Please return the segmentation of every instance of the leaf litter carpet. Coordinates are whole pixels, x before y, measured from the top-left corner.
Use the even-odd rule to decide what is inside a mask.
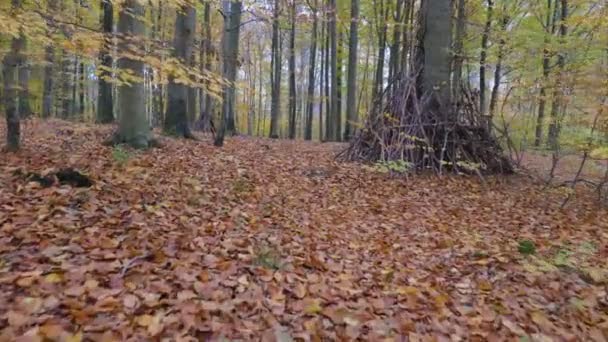
[[[0,153],[0,341],[218,340],[309,341],[333,340],[456,341],[460,340],[605,341],[608,337],[606,278],[608,246],[608,215],[583,191],[562,211],[563,192],[545,189],[522,176],[486,179],[486,185],[476,178],[423,176],[404,179],[376,173],[360,165],[336,163],[333,159],[338,145],[245,138],[231,138],[223,149],[214,148],[207,137],[195,142],[164,139],[165,147],[141,153],[101,146],[110,129],[51,121],[27,126],[24,150],[17,154]],[[46,187],[21,175],[28,172],[45,174],[69,166],[89,176],[95,184],[87,189],[56,184]]]

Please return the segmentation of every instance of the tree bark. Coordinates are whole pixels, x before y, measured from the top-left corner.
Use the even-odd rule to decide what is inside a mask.
[[[558,146],[558,140],[561,127],[559,115],[561,111],[565,109],[564,99],[565,93],[564,86],[564,72],[566,61],[565,51],[561,50],[558,54],[557,59],[557,66],[558,70],[557,79],[553,95],[551,114],[551,119],[548,132],[548,144],[552,149],[557,150]],[[560,0],[560,7],[561,11],[560,18],[560,27],[559,34],[560,38],[559,42],[563,47],[568,32],[567,21],[569,13],[568,10],[568,0]]]
[[[504,57],[505,51],[506,40],[505,38],[507,27],[509,23],[509,18],[506,12],[506,8],[503,8],[503,16],[501,26],[501,36],[499,41],[498,50],[498,57],[494,72],[494,82],[492,91],[490,99],[489,110],[489,122],[492,122],[495,114],[499,94],[500,90],[500,86],[502,79],[502,65]]]
[[[329,140],[332,141],[340,141],[340,128],[339,128],[341,116],[340,109],[339,89],[338,60],[339,59],[338,52],[337,14],[336,0],[329,0],[329,13],[330,17],[328,22],[329,28],[328,30],[330,43],[330,60],[331,82],[330,111],[327,119],[330,121]]]
[[[280,97],[281,93],[280,89],[281,85],[281,49],[279,21],[280,10],[280,0],[275,0],[273,14],[272,34],[271,59],[271,109],[270,132],[270,137],[275,139],[279,137],[279,127],[280,104],[281,104]]]
[[[550,41],[549,38],[553,33],[555,25],[553,21],[552,0],[547,0],[547,13],[545,27],[545,32],[543,53],[542,66],[542,82],[539,95],[539,103],[536,126],[534,146],[539,148],[542,142],[543,130],[545,116],[545,111],[547,99],[547,93],[546,88],[549,77],[550,69],[550,54],[548,46]]]
[[[490,31],[493,18],[493,0],[487,0],[487,5],[486,20],[484,29],[482,35],[481,46],[479,78],[480,88],[479,100],[480,102],[480,110],[483,115],[487,112],[486,103],[486,92],[487,86],[486,75],[487,53],[488,48]]]
[[[466,27],[466,0],[458,0],[457,9],[457,17],[454,50],[454,68],[452,84],[453,88],[453,96],[456,98],[461,87],[462,77],[462,69],[464,58],[464,38]]]
[[[53,111],[54,79],[55,48],[53,43],[52,43],[45,47],[45,53],[44,80],[43,89],[42,112],[42,118],[48,118],[53,115]],[[56,13],[58,6],[57,0],[48,0],[47,5],[47,9],[52,19]],[[49,25],[49,30],[53,30],[54,23],[52,21]]]
[[[118,87],[117,106],[120,112],[118,130],[113,139],[113,143],[125,143],[130,145],[135,148],[147,148],[152,146],[153,140],[150,129],[149,122],[145,110],[145,90],[142,82],[134,82],[130,84],[123,84]],[[144,6],[139,0],[125,0],[119,15],[118,28],[118,33],[126,40],[122,40],[119,45],[121,52],[118,59],[118,68],[132,73],[133,76],[143,79],[144,62],[124,56],[124,53],[129,51],[129,40],[135,40],[140,39],[145,33],[145,25],[141,18],[143,18],[145,13]]]
[[[358,57],[358,33],[359,11],[359,0],[351,0],[351,20],[349,42],[349,55],[348,70],[347,93],[347,118],[345,130],[345,140],[350,140],[355,131],[356,123],[358,119],[357,96],[357,79]]]
[[[295,50],[296,28],[295,24],[296,18],[296,5],[295,0],[292,0],[290,8],[290,18],[291,26],[290,31],[289,54],[288,70],[289,74],[289,130],[288,134],[290,139],[295,139],[296,135],[296,82],[295,75],[296,71]]]
[[[307,101],[306,114],[305,137],[306,140],[312,140],[312,129],[314,105],[315,81],[316,62],[317,46],[317,39],[318,23],[317,10],[318,0],[314,0],[314,4],[310,6],[311,8],[313,21],[312,26],[309,61],[308,80]]]
[[[203,37],[201,45],[201,64],[203,71],[208,73],[211,72],[213,57],[211,39],[211,16],[210,1],[205,1],[203,8]],[[199,130],[206,132],[211,131],[213,126],[214,100],[208,91],[203,90],[204,96],[201,92],[201,104],[199,121],[196,126]],[[207,81],[204,84],[209,85]]]
[[[3,69],[3,78],[4,94],[3,94],[7,128],[7,133],[6,150],[12,152],[20,150],[20,138],[21,134],[20,123],[19,100],[20,94],[18,90],[19,86],[19,69],[27,62],[23,52],[26,42],[25,35],[21,29],[20,36],[12,38],[10,51],[5,56],[2,63]],[[11,0],[11,11],[17,11],[21,9],[22,5],[22,0]]]
[[[172,75],[169,80],[168,91],[168,103],[164,121],[163,129],[166,134],[174,135],[180,137],[193,138],[188,119],[188,86],[182,83],[177,83]],[[192,55],[194,38],[196,27],[196,7],[189,5],[183,5],[177,12],[176,16],[173,46],[173,56],[179,60],[184,65],[190,65],[190,60]]]
[[[236,132],[235,125],[235,111],[236,89],[235,85],[238,59],[239,38],[241,22],[242,1],[238,0],[225,0],[224,3],[225,20],[224,25],[223,48],[223,56],[224,60],[223,67],[223,77],[230,83],[224,86],[223,93],[223,97],[222,116],[220,120],[219,125],[214,144],[222,147],[224,140],[225,133],[232,134]]]
[[[423,92],[431,93],[434,98],[429,105],[429,110],[436,112],[436,115],[445,122],[452,122],[454,117],[448,108],[450,108],[451,100],[451,52],[450,52],[452,37],[451,29],[452,23],[452,7],[449,0],[424,0],[421,9],[421,13],[423,17],[421,37],[422,41],[422,52],[423,56],[419,56],[418,60],[423,62],[421,69],[422,82],[421,83]]]
[[[384,79],[384,72],[386,49],[388,11],[385,7],[384,0],[379,0],[379,4],[374,0],[374,10],[376,13],[376,21],[378,26],[377,30],[378,34],[378,53],[373,93],[373,101],[377,103],[381,107]]]

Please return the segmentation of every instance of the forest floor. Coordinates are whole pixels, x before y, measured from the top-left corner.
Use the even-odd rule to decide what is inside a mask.
[[[608,337],[608,211],[599,209],[593,195],[581,189],[565,209],[560,209],[565,191],[547,188],[522,175],[486,179],[424,176],[397,178],[374,172],[364,166],[333,161],[339,145],[235,137],[220,149],[213,147],[209,138],[189,142],[164,138],[165,147],[144,152],[133,152],[101,146],[112,128],[36,121],[25,127],[24,150],[17,154],[0,153],[0,342],[25,335],[26,340],[144,340],[154,337],[175,340],[217,340],[221,338],[248,340],[395,340],[426,341],[435,340],[606,341]],[[49,174],[67,166],[87,174],[95,184],[82,188],[56,184],[44,187],[27,173]]]

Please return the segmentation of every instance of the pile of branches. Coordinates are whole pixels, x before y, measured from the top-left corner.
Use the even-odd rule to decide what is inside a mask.
[[[415,77],[402,76],[384,94],[386,101],[377,101],[364,126],[356,135],[347,149],[340,154],[339,158],[352,161],[377,162],[404,161],[410,171],[425,171],[430,170],[440,174],[445,172],[486,174],[513,173],[513,168],[509,159],[504,156],[502,148],[492,133],[490,122],[480,114],[474,93],[462,88],[456,102],[447,106],[442,105],[432,93],[420,93]]]

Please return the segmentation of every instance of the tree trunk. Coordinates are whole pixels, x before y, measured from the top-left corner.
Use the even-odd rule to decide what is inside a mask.
[[[322,20],[321,27],[320,41],[321,43],[320,51],[321,65],[319,76],[320,81],[319,84],[319,95],[320,99],[319,104],[319,141],[324,141],[323,129],[324,125],[323,118],[323,114],[326,108],[327,95],[328,91],[325,91],[326,87],[326,80],[327,60],[326,56],[327,46],[325,36],[326,38],[326,29],[327,25],[325,20]]]
[[[380,0],[379,5],[375,3],[374,9],[376,12],[376,21],[380,26],[378,28],[378,53],[376,70],[373,95],[373,101],[377,103],[381,107],[383,89],[384,71],[386,48],[388,9],[385,9],[384,0]]]
[[[206,73],[211,72],[213,55],[212,53],[211,36],[211,18],[210,1],[205,1],[203,9],[203,39],[201,45],[201,65]],[[198,124],[196,125],[198,129],[205,132],[212,131],[213,124],[214,100],[207,90],[205,91],[204,102],[201,98],[200,118]],[[206,85],[210,84],[206,81]],[[200,97],[204,97],[202,93]]]
[[[330,141],[331,139],[333,121],[331,111],[331,104],[330,81],[330,46],[329,23],[329,18],[328,15],[325,19],[325,29],[326,33],[324,42],[325,46],[324,79],[325,79],[324,86],[326,106],[325,107],[325,141]]]
[[[108,0],[101,1],[101,9],[103,14],[102,19],[102,27],[104,35],[104,42],[99,55],[99,60],[101,65],[101,69],[99,73],[99,96],[97,99],[97,122],[104,124],[114,121],[114,101],[112,98],[112,85],[109,81],[112,76],[112,47],[114,24],[114,11],[112,1]]]
[[[182,83],[175,82],[174,78],[171,76],[169,80],[168,91],[168,105],[165,114],[163,129],[166,134],[174,135],[179,137],[194,138],[189,126],[188,113],[188,87]],[[173,46],[173,55],[184,65],[188,65],[192,55],[194,37],[196,26],[196,7],[188,5],[183,5],[177,12],[176,16]]]
[[[347,93],[347,118],[345,130],[345,140],[350,140],[355,131],[356,123],[358,119],[357,96],[357,79],[358,57],[358,33],[359,11],[359,0],[351,0],[351,20],[349,42],[349,55],[348,70]]]
[[[239,38],[241,19],[242,2],[239,0],[224,0],[224,12],[226,13],[224,25],[223,48],[223,77],[230,83],[224,86],[223,93],[223,98],[222,115],[214,144],[217,146],[223,146],[225,133],[232,134],[236,132],[235,126],[236,78],[238,58]]]
[[[317,45],[317,36],[318,26],[317,9],[318,1],[315,0],[313,5],[311,7],[313,19],[311,37],[311,44],[309,60],[308,80],[307,101],[306,114],[305,137],[306,140],[312,140],[312,126],[314,106],[315,80]]]
[[[134,82],[129,85],[125,84],[118,86],[117,107],[120,111],[118,132],[116,134],[113,141],[115,143],[125,143],[130,145],[135,148],[147,148],[152,146],[153,141],[147,116],[145,110],[145,91],[143,83],[139,82]],[[143,18],[145,13],[144,6],[139,0],[125,0],[119,15],[118,28],[118,33],[124,37],[131,37],[128,39],[141,39],[145,32],[145,23],[139,18]],[[129,41],[121,41],[119,47],[122,53],[118,54],[123,56],[118,58],[118,68],[130,72],[136,77],[143,79],[144,63],[140,60],[128,58],[124,56],[124,52],[129,52]]]
[[[498,52],[498,59],[495,67],[494,74],[494,82],[490,100],[489,109],[489,122],[491,123],[494,117],[498,100],[502,75],[502,65],[504,57],[505,51],[505,46],[506,42],[505,38],[507,27],[509,23],[509,18],[506,12],[506,8],[503,7],[503,16],[501,26],[501,36],[499,41]]]
[[[547,15],[546,20],[542,66],[542,83],[539,95],[539,103],[535,134],[534,146],[539,148],[542,142],[543,130],[545,115],[545,111],[547,99],[547,93],[546,88],[549,77],[550,70],[550,66],[549,37],[553,34],[554,28],[552,9],[552,0],[547,0]]]
[[[486,92],[487,87],[486,74],[487,52],[488,48],[490,31],[493,18],[493,0],[487,0],[487,5],[486,20],[484,29],[482,35],[481,46],[479,78],[480,87],[480,91],[479,95],[480,105],[479,109],[484,116],[487,111],[486,104],[487,97]]]
[[[270,132],[270,138],[279,138],[279,130],[280,100],[281,90],[280,92],[281,82],[281,56],[279,23],[280,5],[280,0],[275,0],[273,14],[272,34],[271,59],[271,109]]]
[[[295,30],[296,12],[296,5],[295,0],[292,0],[290,8],[290,15],[291,27],[290,32],[289,55],[288,71],[289,73],[289,130],[288,134],[290,139],[295,139],[296,135],[296,82],[295,75],[296,71],[295,50],[296,28]]]
[[[462,77],[462,69],[464,58],[464,38],[466,27],[466,0],[458,0],[457,11],[457,17],[455,38],[454,57],[454,68],[452,84],[453,88],[453,96],[456,98],[461,87]]]
[[[421,28],[423,33],[422,38],[422,51],[423,56],[419,56],[418,60],[423,62],[421,69],[422,82],[421,83],[423,92],[431,93],[435,99],[429,104],[429,111],[435,111],[439,119],[443,119],[445,123],[453,121],[454,117],[448,109],[451,102],[451,88],[450,84],[451,68],[451,52],[450,52],[452,36],[451,32],[452,20],[451,13],[453,9],[449,0],[425,0],[422,5],[421,12],[423,18],[423,22]]]
[[[45,54],[44,79],[43,90],[42,113],[42,118],[50,118],[53,114],[53,106],[54,84],[54,73],[55,51],[54,43],[52,43],[45,47]],[[47,9],[50,15],[55,16],[58,6],[57,0],[48,0],[47,5]],[[54,27],[54,22],[50,22],[49,25]]]
[[[339,88],[338,75],[338,44],[337,21],[337,13],[336,0],[329,0],[329,13],[330,17],[328,23],[329,27],[328,31],[330,43],[330,60],[331,82],[330,111],[327,118],[330,123],[330,128],[328,133],[330,141],[338,141],[340,132],[339,133],[340,110],[339,93],[338,86]]]
[[[393,35],[393,40],[390,49],[389,72],[389,79],[392,88],[393,81],[400,72],[400,65],[401,67],[399,50],[401,46],[401,37],[403,29],[402,22],[403,10],[404,4],[404,0],[396,0],[396,9],[395,14],[393,17],[394,22]]]
[[[12,38],[10,51],[5,56],[2,63],[3,68],[4,106],[6,118],[7,130],[7,135],[6,150],[13,152],[20,149],[20,134],[21,136],[20,124],[19,99],[20,95],[18,90],[19,86],[19,68],[26,64],[26,60],[23,51],[25,48],[26,40],[24,34],[21,29],[19,37]],[[11,11],[18,11],[22,6],[22,0],[12,0],[11,5]]]
[[[548,132],[548,144],[552,149],[557,150],[558,146],[558,139],[561,127],[559,118],[560,112],[564,110],[565,106],[563,102],[565,94],[564,86],[564,71],[566,62],[565,51],[559,51],[557,58],[557,65],[558,71],[557,80],[554,91],[553,96],[551,114],[551,120]],[[560,3],[561,12],[560,17],[560,30],[559,34],[560,38],[559,44],[563,46],[568,32],[567,22],[568,16],[568,0],[561,0]]]

